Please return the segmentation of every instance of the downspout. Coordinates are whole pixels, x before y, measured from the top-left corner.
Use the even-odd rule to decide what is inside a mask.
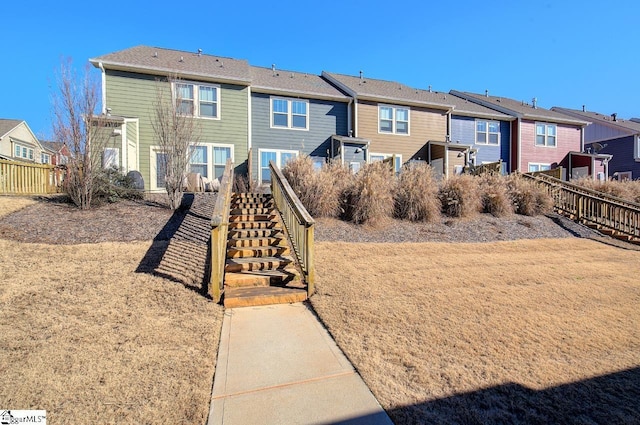
[[[584,152],[584,150],[585,126],[581,126],[581,130],[580,128],[581,133],[580,148],[580,152]]]
[[[355,97],[354,100],[354,120],[353,135],[354,137],[358,137],[358,130],[357,132],[358,126],[358,104],[357,97]]]
[[[449,142],[452,140],[451,130],[452,122],[452,116],[451,118],[452,113],[452,109],[449,109],[447,112],[447,127],[446,132],[447,130],[446,137],[446,141]]]
[[[349,135],[350,128],[351,130],[352,128],[352,109],[351,111],[353,99],[350,98],[348,103],[347,112],[347,134],[345,135]]]
[[[251,90],[251,86],[248,86],[248,96],[247,109],[248,117],[247,140],[247,155],[248,159],[247,164],[249,169],[247,170],[249,181],[251,183],[252,176],[252,172],[251,168],[253,167],[252,163],[253,163],[251,156],[253,156],[252,149],[252,106],[251,99],[252,95]]]
[[[102,106],[102,113],[106,115],[106,107],[107,109],[106,100],[106,74],[105,69],[101,61],[98,64],[99,68],[101,71],[101,84]]]
[[[517,120],[518,132],[518,138],[517,143],[518,147],[517,158],[516,171],[520,171],[521,167],[522,155],[522,147],[521,149],[522,139],[521,119],[519,116]]]

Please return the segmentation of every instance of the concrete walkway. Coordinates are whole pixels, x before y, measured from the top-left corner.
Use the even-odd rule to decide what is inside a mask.
[[[214,381],[208,425],[284,424],[392,424],[387,415],[344,355],[313,313],[304,303],[228,309],[225,313]]]

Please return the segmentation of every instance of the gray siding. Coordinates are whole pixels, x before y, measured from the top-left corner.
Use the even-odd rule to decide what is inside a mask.
[[[609,162],[609,177],[613,177],[614,173],[632,171],[632,179],[640,179],[640,162],[636,162],[634,159],[634,135],[620,138],[608,140],[602,144],[606,143],[607,145],[598,153],[614,155],[613,157]],[[585,149],[591,145],[585,142]]]
[[[628,132],[597,123],[593,123],[585,127],[585,142],[599,141],[601,140],[619,137],[626,135]]]
[[[461,144],[473,146],[474,148],[478,149],[476,159],[478,165],[484,162],[495,162],[501,159],[508,164],[509,161],[509,155],[510,137],[509,122],[505,121],[500,121],[500,146],[495,146],[480,144],[476,144],[476,135],[475,131],[476,125],[476,119],[472,117],[458,116],[452,114],[451,125],[451,141],[454,143],[458,142]]]
[[[308,130],[302,130],[271,128],[270,101],[272,95],[260,93],[252,93],[251,105],[252,109],[252,171],[254,178],[258,176],[257,172],[259,164],[259,149],[272,149],[295,150],[311,156],[327,157],[330,149],[330,140],[332,135],[347,135],[347,103],[321,100],[309,99],[309,115]]]

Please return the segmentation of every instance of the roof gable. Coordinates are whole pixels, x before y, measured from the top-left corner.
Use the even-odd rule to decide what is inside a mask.
[[[5,136],[23,122],[23,120],[5,119],[0,119],[0,138],[4,137]]]
[[[195,77],[210,80],[248,85],[251,79],[248,61],[204,54],[200,51],[195,53],[147,46],[137,46],[90,59],[91,63],[97,67],[102,66],[107,69],[130,71],[158,75],[169,75],[176,74],[182,77]]]
[[[323,71],[322,76],[353,97],[369,100],[398,103],[399,104],[415,104],[426,107],[430,107],[438,109],[450,110],[453,106],[447,100],[445,94],[420,89],[412,88],[401,83],[389,81],[331,73]]]
[[[348,102],[349,97],[347,96],[320,76],[311,74],[267,68],[251,66],[250,68],[252,81],[251,83],[252,91],[288,95],[301,95],[306,97],[332,99]]]

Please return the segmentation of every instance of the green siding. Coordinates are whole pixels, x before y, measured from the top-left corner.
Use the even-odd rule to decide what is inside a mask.
[[[153,104],[155,100],[157,84],[168,84],[157,82],[156,77],[146,75],[106,70],[106,104],[111,110],[112,115],[139,118],[139,154],[140,170],[145,182],[145,188],[149,189],[150,175],[150,147],[157,145],[151,122],[154,112]],[[200,119],[202,134],[201,143],[217,143],[234,145],[234,158],[236,167],[242,165],[247,158],[248,126],[248,87],[220,83],[220,120]]]

